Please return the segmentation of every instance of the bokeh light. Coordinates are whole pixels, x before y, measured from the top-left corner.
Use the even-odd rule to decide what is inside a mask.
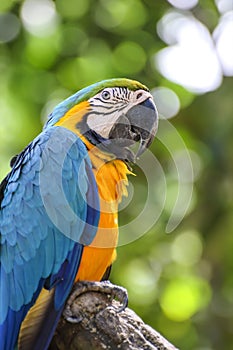
[[[141,26],[145,23],[147,16],[146,8],[142,4],[140,0],[126,0],[128,1],[120,0],[117,1],[113,0],[101,0],[97,6],[95,15],[96,23],[102,28],[109,30],[114,30],[116,29],[124,31],[133,29]]]
[[[215,2],[220,13],[224,13],[230,11],[232,11],[233,9],[233,4],[232,0],[215,0]]]
[[[202,254],[203,248],[203,244],[201,239],[201,235],[198,232],[194,231],[185,231],[187,232],[183,232],[176,236],[172,245],[171,251],[172,255],[172,257],[176,262],[186,266],[191,266],[199,262],[200,259]]]
[[[190,9],[197,5],[198,4],[198,0],[169,0],[167,1],[175,7],[183,10],[185,10]]]
[[[146,62],[146,55],[142,47],[138,44],[134,42],[128,41],[124,41],[118,45],[114,51],[113,56],[113,62],[115,67],[120,73],[125,74],[135,74],[141,70],[142,70]]]
[[[21,10],[21,16],[23,24],[28,31],[34,35],[39,36],[44,36],[51,35],[55,30],[57,26],[58,16],[57,18],[54,2],[50,0],[27,0],[23,2]]]
[[[158,33],[163,40],[172,46],[160,50],[155,56],[155,63],[158,70],[167,78],[185,87],[193,92],[202,93],[214,90],[219,87],[222,81],[222,73],[218,58],[214,46],[213,41],[209,32],[206,27],[189,13],[184,14],[173,11],[165,15],[158,24]]]
[[[203,308],[207,306],[210,301],[211,295],[211,291],[208,284],[205,280],[196,276],[188,275],[183,277],[175,278],[169,283],[167,285],[160,299],[160,304],[163,311],[168,318],[174,321],[181,322],[187,320],[197,312]]]
[[[220,61],[222,66],[223,74],[226,76],[233,76],[233,46],[232,42],[233,34],[233,11],[229,12],[228,12],[221,17],[220,21],[213,34],[216,43],[216,47]]]
[[[66,57],[83,54],[88,47],[89,41],[90,40],[86,32],[82,29],[75,25],[70,24],[72,25],[67,25],[64,29],[61,34],[61,40],[62,50],[61,52],[64,57]]]
[[[199,178],[200,175],[202,170],[203,166],[201,158],[198,153],[193,151],[194,150],[186,149],[181,149],[173,152],[172,157],[173,158],[169,161],[168,166],[169,178],[173,179],[177,178],[177,169],[180,169],[182,174],[180,175],[182,178],[182,182],[185,183],[191,183]],[[187,157],[189,157],[190,161],[191,169],[187,165]]]
[[[174,91],[166,87],[159,87],[152,89],[151,94],[152,92],[152,94],[158,110],[159,116],[161,118],[163,118],[168,119],[173,117],[179,112],[180,106],[180,102],[178,97]]]
[[[16,0],[1,0],[0,3],[0,12],[6,12],[11,8],[15,1]]]
[[[58,13],[59,13],[65,18],[70,19],[74,19],[81,18],[88,10],[90,5],[90,1],[88,0],[79,0],[77,4],[77,0],[69,0],[69,4],[66,0],[56,0],[56,6]]]
[[[54,63],[57,57],[57,54],[59,50],[59,37],[52,35],[54,36],[38,37],[30,36],[28,40],[27,45],[25,52],[28,61],[32,66],[43,69],[51,67]]]
[[[14,14],[10,13],[6,13],[4,14],[0,14],[0,43],[5,43],[10,41],[17,37],[18,33],[19,35],[20,27],[20,23],[18,19]]]
[[[151,303],[156,297],[156,283],[160,275],[159,269],[156,274],[152,270],[147,268],[147,263],[142,260],[135,259],[125,266],[121,279],[122,283],[125,284],[127,280],[127,284],[132,297],[132,301],[136,302],[139,305],[147,305]],[[137,271],[137,279],[134,274],[135,268]]]

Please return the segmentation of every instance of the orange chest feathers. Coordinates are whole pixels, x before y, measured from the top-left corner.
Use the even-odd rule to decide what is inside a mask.
[[[84,248],[83,254],[76,280],[101,280],[106,270],[116,258],[116,249],[118,238],[118,205],[121,200],[123,195],[127,195],[127,174],[130,173],[125,163],[119,160],[114,160],[107,162],[100,159],[93,151],[89,153],[92,162],[100,199],[100,218],[97,232],[95,238],[90,246]]]

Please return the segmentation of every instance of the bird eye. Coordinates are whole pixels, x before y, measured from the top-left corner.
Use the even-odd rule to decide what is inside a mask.
[[[141,98],[143,94],[141,92],[137,94],[136,99],[137,99]]]
[[[106,100],[110,99],[111,95],[109,91],[107,90],[103,90],[101,95],[104,100]]]

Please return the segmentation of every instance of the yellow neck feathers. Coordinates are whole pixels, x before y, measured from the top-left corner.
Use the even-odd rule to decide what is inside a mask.
[[[103,152],[97,147],[90,143],[79,131],[76,126],[78,122],[82,120],[82,119],[89,109],[89,103],[85,101],[73,107],[55,124],[58,126],[62,126],[70,130],[75,133],[80,137],[87,147],[89,156],[91,160],[99,192],[101,202],[101,210],[109,212],[117,212],[118,208],[118,204],[121,200],[123,196],[127,196],[127,183],[128,185],[127,175],[132,174],[122,160],[112,159],[111,155]]]

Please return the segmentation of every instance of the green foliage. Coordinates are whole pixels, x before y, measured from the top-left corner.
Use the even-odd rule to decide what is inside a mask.
[[[198,95],[188,91],[182,86],[168,80],[159,73],[154,63],[154,55],[166,45],[159,37],[156,31],[156,24],[172,6],[167,1],[133,0],[128,1],[98,0],[70,0],[42,1],[47,7],[45,16],[36,13],[33,26],[25,11],[25,1],[1,1],[0,10],[4,13],[9,12],[15,16],[4,17],[4,22],[8,18],[16,23],[13,29],[4,24],[5,32],[0,33],[0,179],[9,171],[9,160],[40,132],[46,116],[57,103],[80,88],[103,79],[123,76],[141,81],[152,89],[161,85],[177,93],[180,103],[179,113],[171,122],[173,129],[162,120],[158,136],[151,148],[157,163],[151,189],[152,199],[147,215],[159,217],[156,223],[146,234],[143,230],[143,221],[128,231],[129,237],[141,237],[118,248],[118,259],[113,266],[112,281],[123,285],[128,289],[130,305],[144,320],[162,333],[183,350],[210,349],[230,349],[232,340],[233,280],[232,274],[233,264],[233,223],[232,219],[233,199],[233,157],[232,78],[223,78],[222,84],[216,91]],[[170,235],[165,233],[179,190],[185,203],[190,199],[188,193],[190,182],[185,182],[178,188],[176,165],[180,165],[185,178],[187,171],[187,166],[182,155],[184,144],[190,149],[195,182],[191,202],[182,221]],[[136,177],[130,176],[132,200],[120,213],[120,225],[125,225],[139,215],[145,204],[147,193],[146,177],[137,165],[134,170]],[[192,13],[212,31],[216,27],[220,15],[213,1],[200,2]],[[48,12],[51,16],[46,23]],[[157,215],[162,205],[162,213]],[[163,186],[167,189],[164,195]],[[182,143],[177,135],[182,137]]]

